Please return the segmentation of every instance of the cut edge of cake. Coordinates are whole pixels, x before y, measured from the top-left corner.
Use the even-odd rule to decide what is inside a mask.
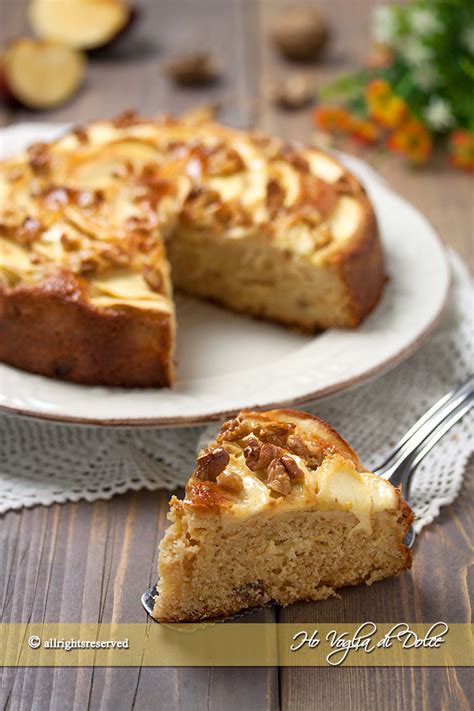
[[[248,609],[276,602],[282,606],[301,600],[318,600],[336,595],[339,588],[364,582],[368,584],[399,573],[411,566],[411,551],[402,543],[413,520],[413,513],[398,489],[364,468],[357,455],[334,429],[314,416],[292,410],[274,410],[264,413],[246,411],[224,425],[216,439],[198,457],[196,468],[188,482],[184,499],[172,498],[170,503],[169,526],[161,542],[158,567],[159,579],[153,616],[160,622],[182,622],[227,617]]]

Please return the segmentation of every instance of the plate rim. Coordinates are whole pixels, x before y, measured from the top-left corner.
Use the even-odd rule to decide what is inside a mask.
[[[309,402],[313,402],[349,390],[372,380],[395,367],[406,359],[415,351],[434,329],[439,322],[446,307],[452,288],[452,276],[447,257],[447,252],[445,246],[436,233],[437,238],[441,244],[443,255],[448,271],[448,278],[444,297],[437,312],[421,333],[395,355],[361,374],[299,397],[262,405],[251,405],[244,409],[250,410],[275,409],[301,405]],[[62,414],[39,413],[35,411],[7,405],[1,403],[0,412],[37,420],[71,425],[111,427],[118,428],[153,427],[185,427],[215,422],[235,415],[238,410],[227,410],[199,415],[167,418],[163,417],[98,419],[77,417]]]
[[[257,410],[299,406],[350,390],[380,376],[398,365],[413,353],[437,326],[447,305],[452,290],[452,273],[448,257],[448,249],[438,232],[421,210],[391,188],[389,184],[364,160],[356,156],[338,151],[337,157],[348,162],[350,170],[358,163],[361,168],[372,172],[372,180],[377,180],[379,189],[402,201],[420,215],[430,228],[431,236],[437,244],[444,265],[446,278],[445,289],[437,310],[421,332],[417,333],[415,337],[400,350],[363,372],[296,397],[280,400],[262,405],[258,404],[248,405],[245,409]],[[33,419],[40,421],[74,426],[119,428],[174,427],[188,427],[217,421],[234,415],[239,409],[226,409],[192,415],[177,415],[169,417],[157,416],[125,418],[121,417],[113,418],[76,416],[58,412],[44,412],[1,402],[0,413]],[[40,122],[39,126],[60,131],[65,128],[65,124],[55,124]],[[38,124],[26,123],[4,127],[1,131],[34,126],[38,129]]]

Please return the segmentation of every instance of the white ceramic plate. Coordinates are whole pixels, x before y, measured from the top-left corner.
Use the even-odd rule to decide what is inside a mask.
[[[438,320],[449,292],[449,269],[443,248],[433,228],[416,209],[388,189],[380,178],[362,161],[343,155],[342,160],[361,178],[368,190],[377,214],[390,278],[382,300],[371,316],[356,330],[331,330],[316,336],[299,335],[277,325],[252,320],[212,305],[177,295],[178,334],[178,381],[173,389],[131,390],[70,384],[27,373],[5,365],[0,365],[0,409],[41,418],[89,424],[120,425],[182,425],[211,420],[243,408],[298,404],[334,393],[363,382],[394,366],[416,349]],[[51,139],[64,130],[64,126],[41,124],[23,124],[0,131],[0,144],[4,155],[20,150],[31,142]]]

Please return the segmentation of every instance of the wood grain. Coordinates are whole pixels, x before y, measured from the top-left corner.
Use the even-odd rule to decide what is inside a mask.
[[[311,128],[308,112],[289,113],[271,106],[264,96],[275,77],[294,69],[280,59],[266,40],[273,15],[286,3],[272,0],[141,0],[144,12],[125,49],[106,52],[90,61],[87,82],[75,100],[53,112],[35,113],[5,105],[0,108],[0,125],[20,121],[71,121],[77,124],[135,106],[146,114],[166,110],[180,111],[193,105],[218,100],[223,102],[222,118],[238,125],[256,124],[288,138],[309,139]],[[468,709],[473,685],[467,669],[247,669],[50,669],[3,670],[0,697],[4,708],[23,709],[205,709],[365,709],[383,705],[384,709]],[[149,622],[140,604],[140,593],[155,580],[157,546],[166,524],[168,492],[138,492],[118,496],[107,502],[68,504],[11,512],[0,518],[0,593],[2,621],[106,621]],[[299,622],[386,621],[469,621],[471,614],[468,580],[472,552],[471,537],[473,487],[472,476],[467,476],[461,495],[417,540],[413,570],[391,581],[346,590],[340,600],[296,605],[278,612],[278,620]],[[445,241],[472,263],[473,226],[472,185],[466,177],[440,166],[413,173],[387,156],[376,155],[369,158],[391,185],[420,208],[434,224]],[[318,84],[361,61],[367,48],[367,20],[372,0],[321,0],[335,28],[334,39],[325,61],[307,70]],[[224,65],[224,79],[206,90],[178,90],[163,76],[159,66],[165,56],[200,47],[211,47]],[[25,0],[0,0],[0,42],[25,32]],[[252,616],[252,621],[276,619],[274,610]]]

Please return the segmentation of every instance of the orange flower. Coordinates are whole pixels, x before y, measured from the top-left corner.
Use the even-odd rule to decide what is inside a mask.
[[[376,79],[369,82],[366,88],[366,95],[367,101],[376,100],[383,98],[392,97],[392,90],[390,85],[387,81],[380,79]]]
[[[474,132],[456,130],[450,136],[451,158],[452,164],[458,168],[474,171]]]
[[[349,134],[355,139],[364,143],[372,143],[378,141],[380,133],[378,127],[370,121],[360,119],[352,116],[345,110],[339,107],[325,106],[321,106],[316,109],[313,114],[313,120],[317,127],[327,132],[338,133],[346,135]]]
[[[381,125],[388,128],[398,128],[408,116],[408,108],[405,102],[401,98],[394,95],[389,83],[383,80],[374,80],[369,83],[366,88],[366,99],[370,116]]]
[[[350,125],[350,131],[352,138],[362,143],[367,144],[376,143],[380,137],[380,130],[374,123],[370,121],[353,118]]]
[[[376,43],[373,47],[366,61],[366,66],[373,69],[379,69],[388,67],[394,62],[394,51],[386,45],[378,43]]]
[[[347,132],[350,126],[351,118],[348,112],[340,107],[326,106],[319,106],[313,113],[313,121],[315,125],[323,130],[331,132]]]
[[[430,134],[422,123],[414,119],[409,119],[392,134],[388,141],[388,146],[390,150],[400,153],[414,163],[419,164],[425,163],[432,151],[432,140]]]

